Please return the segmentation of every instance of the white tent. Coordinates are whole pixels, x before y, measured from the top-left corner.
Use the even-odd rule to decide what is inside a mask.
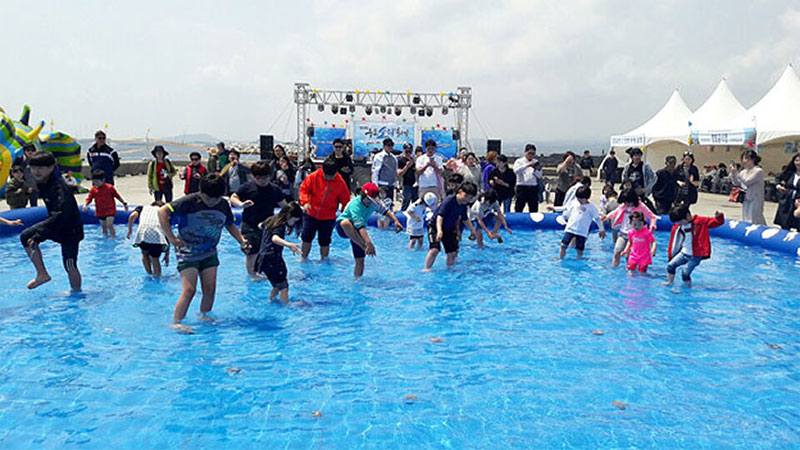
[[[611,147],[644,147],[646,160],[654,161],[657,156],[648,154],[656,150],[658,154],[682,152],[687,147],[690,133],[689,123],[692,113],[676,89],[665,104],[655,115],[642,125],[624,135],[612,136],[610,143]]]
[[[690,125],[693,141],[697,141],[701,145],[743,145],[748,134],[753,132],[755,125],[748,115],[746,110],[729,89],[724,77],[719,83],[714,91],[702,106],[695,111],[690,120]]]
[[[781,77],[764,97],[749,109],[747,115],[755,118],[757,132],[756,143],[759,145],[787,138],[800,136],[800,80],[790,63]]]

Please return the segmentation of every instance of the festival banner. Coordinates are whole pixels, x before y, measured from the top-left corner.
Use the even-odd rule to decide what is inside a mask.
[[[314,130],[314,136],[311,137],[311,142],[315,149],[314,156],[317,158],[324,158],[333,152],[332,142],[336,139],[345,139],[346,133],[346,128],[324,128],[316,127]]]
[[[744,145],[747,139],[748,134],[747,130],[738,130],[734,131],[722,131],[698,132],[696,135],[697,142],[701,145],[705,146],[718,145],[732,145],[737,146]]]
[[[353,156],[358,157],[366,157],[377,148],[379,150],[383,148],[382,141],[386,138],[391,138],[394,142],[394,150],[401,151],[404,143],[414,144],[414,125],[402,123],[382,123],[364,122],[354,122],[353,137]]]
[[[619,136],[612,136],[610,139],[610,147],[644,147],[645,143],[644,135],[623,135]]]
[[[446,160],[455,157],[456,153],[456,143],[453,139],[453,131],[449,130],[434,129],[432,130],[423,130],[421,133],[421,141],[422,145],[430,139],[433,139],[437,144],[437,153],[441,155]]]

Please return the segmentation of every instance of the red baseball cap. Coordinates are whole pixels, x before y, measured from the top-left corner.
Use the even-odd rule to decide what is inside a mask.
[[[373,198],[377,197],[379,193],[379,189],[377,185],[371,182],[368,182],[362,186],[362,193],[368,196]]]

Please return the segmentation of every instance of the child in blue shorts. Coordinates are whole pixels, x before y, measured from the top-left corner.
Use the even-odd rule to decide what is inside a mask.
[[[350,200],[344,210],[336,219],[336,230],[340,237],[350,239],[353,255],[355,261],[354,276],[359,277],[363,275],[365,254],[373,256],[376,254],[375,248],[366,230],[367,220],[373,212],[377,212],[381,215],[386,215],[394,221],[396,233],[402,231],[403,227],[394,214],[378,202],[379,187],[370,181],[363,186],[360,195]]]

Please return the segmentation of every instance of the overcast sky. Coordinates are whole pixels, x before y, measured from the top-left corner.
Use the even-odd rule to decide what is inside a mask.
[[[34,120],[55,120],[56,128],[84,138],[108,122],[111,137],[143,137],[148,126],[153,137],[202,132],[226,138],[253,140],[266,131],[293,139],[295,122],[287,122],[288,112],[275,122],[291,100],[294,81],[306,81],[321,89],[356,89],[439,92],[465,85],[474,88],[474,113],[470,138],[485,138],[483,128],[492,137],[514,140],[604,138],[637,127],[658,110],[677,86],[691,109],[699,107],[724,74],[734,94],[748,108],[766,92],[790,62],[800,63],[800,5],[795,1],[627,1],[437,1],[425,0],[366,2],[341,0],[274,2],[173,1],[11,3],[1,0],[4,18],[12,10],[24,16],[19,20],[4,20],[5,62],[0,73],[0,106],[15,118],[25,103],[32,106]],[[433,119],[443,125],[453,125],[454,115]],[[314,110],[314,121],[326,120]]]

